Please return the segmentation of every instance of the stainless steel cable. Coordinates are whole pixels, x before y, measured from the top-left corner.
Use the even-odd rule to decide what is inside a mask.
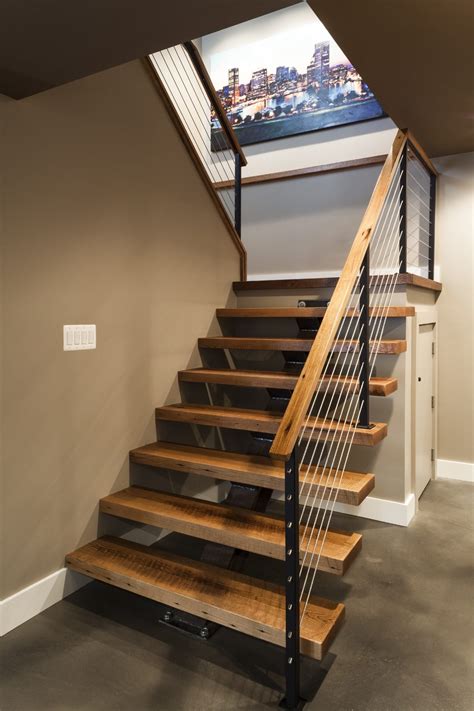
[[[208,160],[201,150],[201,142],[196,141],[194,133],[196,130],[199,135],[199,128],[191,114],[191,119],[194,126],[194,132],[183,111],[179,111],[181,119],[185,125],[188,135],[193,142],[195,149],[200,156],[201,160],[212,180],[213,177],[209,170],[208,164]],[[170,84],[163,71],[161,71],[155,59],[154,63],[157,67],[158,73],[164,84],[167,92],[176,108],[179,106],[179,101],[176,101],[175,96]],[[222,201],[231,219],[233,219],[234,205],[232,198],[228,195],[222,196]],[[172,72],[164,54],[165,49],[160,55],[166,66],[169,75],[173,76]],[[181,99],[181,101],[185,106],[185,100],[180,88],[174,79],[174,83]],[[207,153],[212,156],[208,148]],[[223,175],[218,171],[221,179]]]
[[[384,288],[389,284],[389,288],[385,296],[385,302],[382,295],[378,301],[378,306],[373,310],[373,314],[368,322],[373,323],[374,319],[378,318],[381,323],[375,331],[372,326],[372,334],[377,336],[376,341],[373,345],[371,344],[369,357],[372,362],[370,372],[373,371],[376,356],[387,317],[388,311],[384,311],[387,301],[389,302],[396,284],[396,280],[399,270],[400,246],[398,236],[401,217],[394,221],[395,211],[392,211],[391,217],[389,221],[389,228],[386,233],[390,236],[385,241],[381,240],[378,244],[375,241],[375,231],[372,245],[375,247],[374,252],[376,256],[374,263],[378,265],[380,256],[389,254],[389,266],[393,263],[394,253],[398,246],[398,254],[397,267],[394,271],[393,275],[378,275],[374,281],[380,286],[380,280],[385,280]],[[311,566],[320,536],[322,530],[325,541],[330,520],[334,506],[335,499],[331,507],[330,500],[332,493],[332,487],[328,498],[325,491],[323,495],[328,499],[322,515],[321,523],[324,524],[328,510],[330,510],[329,516],[329,520],[326,527],[320,525],[318,532],[318,536],[314,542],[311,561],[309,565]],[[355,389],[350,398],[346,398],[340,412],[340,419],[343,415],[347,419],[347,414],[353,410],[352,405],[357,389]],[[314,537],[314,529],[318,520],[322,507],[320,503],[313,523],[312,532],[309,538],[309,547],[307,544],[305,555],[300,570],[302,569],[309,550]],[[319,546],[319,553],[308,594],[304,610],[305,610],[313,585],[314,580],[318,567],[323,545]],[[338,443],[331,463],[333,464],[336,460],[338,450],[341,448],[342,437]],[[305,593],[307,585],[310,567],[309,567],[304,581],[302,587],[302,593]],[[341,449],[341,459],[344,453],[344,448],[348,441],[349,437],[349,430]],[[337,466],[334,472],[333,481],[337,476]],[[384,217],[387,218],[390,211],[388,208]],[[352,441],[356,430],[353,426]],[[400,176],[398,181],[392,181],[399,185]],[[345,409],[344,406],[349,400],[349,404]],[[325,470],[329,468],[325,463]],[[380,218],[377,224],[380,225]],[[386,218],[383,224],[386,225]],[[308,522],[305,529],[307,531]],[[315,471],[319,471],[316,467]],[[383,234],[383,231],[378,234]],[[327,458],[329,461],[329,454]]]

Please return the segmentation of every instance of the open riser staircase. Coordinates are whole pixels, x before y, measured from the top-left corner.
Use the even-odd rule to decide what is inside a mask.
[[[141,470],[141,483],[108,495],[99,501],[101,513],[141,525],[145,524],[204,541],[199,558],[167,552],[159,543],[148,547],[105,535],[66,556],[69,568],[166,605],[165,622],[208,638],[219,624],[285,647],[286,708],[300,708],[299,661],[300,653],[321,661],[343,620],[345,606],[318,596],[319,575],[344,575],[361,550],[362,538],[360,534],[332,529],[331,518],[338,503],[358,507],[374,488],[374,476],[369,472],[352,471],[349,465],[351,447],[380,447],[390,433],[386,422],[371,421],[370,403],[373,398],[390,398],[399,386],[395,377],[378,374],[381,359],[403,358],[407,347],[403,325],[414,313],[413,308],[392,305],[392,296],[401,271],[406,271],[408,254],[407,214],[408,168],[417,161],[426,172],[431,165],[405,132],[398,132],[346,261],[329,299],[312,303],[296,292],[294,306],[258,306],[258,291],[254,308],[218,308],[216,312],[222,335],[198,339],[202,366],[177,372],[182,401],[156,405],[157,440],[129,452],[132,467]],[[166,472],[172,484],[183,476],[217,484],[227,492],[218,503],[184,495],[158,489],[158,472]],[[252,554],[283,561],[284,575],[271,583],[246,573],[246,562]],[[206,87],[206,102],[213,93]]]

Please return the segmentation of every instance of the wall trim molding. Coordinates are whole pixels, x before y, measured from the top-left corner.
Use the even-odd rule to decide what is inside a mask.
[[[58,602],[90,582],[90,578],[64,568],[61,568],[12,595],[0,601],[0,636],[4,635]]]
[[[369,496],[358,506],[336,503],[333,510],[336,512],[396,525],[407,527],[415,516],[416,510],[416,501],[414,493],[408,495],[404,502],[399,502]],[[281,501],[284,497],[280,492],[272,497]]]
[[[247,281],[258,281],[296,279],[307,279],[330,278],[338,279],[340,275],[340,271],[319,271],[276,273],[248,274]]]
[[[401,526],[407,527],[415,516],[416,508],[416,501],[415,496],[412,492],[406,498],[404,502],[399,502],[368,496],[358,507],[336,503],[334,510],[338,512]]]
[[[474,463],[454,461],[455,460],[449,460],[437,459],[436,466],[436,478],[442,478],[463,481],[471,483],[474,483]]]

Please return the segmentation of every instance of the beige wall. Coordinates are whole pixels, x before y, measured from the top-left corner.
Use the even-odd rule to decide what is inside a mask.
[[[435,162],[441,174],[438,181],[436,239],[436,250],[443,290],[438,300],[439,319],[439,390],[438,455],[440,459],[474,463],[474,223],[474,152],[438,158]]]
[[[3,328],[4,332],[3,417],[4,524],[5,528],[3,598],[63,566],[65,553],[96,536],[98,498],[128,484],[128,449],[154,439],[154,406],[177,399],[176,370],[199,362],[195,339],[215,329],[214,309],[232,301],[231,280],[239,278],[239,256],[208,194],[141,63],[134,62],[24,100],[0,105],[6,124],[5,233],[3,243]],[[97,351],[63,352],[62,325],[76,323],[97,323]]]

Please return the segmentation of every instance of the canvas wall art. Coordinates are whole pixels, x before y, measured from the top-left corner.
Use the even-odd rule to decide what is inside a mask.
[[[212,54],[209,59],[210,75],[242,146],[289,136],[382,117],[384,112],[374,95],[320,21],[316,18],[302,25],[260,40]],[[216,117],[211,116],[213,150],[218,150],[221,144],[219,140],[220,127]]]

